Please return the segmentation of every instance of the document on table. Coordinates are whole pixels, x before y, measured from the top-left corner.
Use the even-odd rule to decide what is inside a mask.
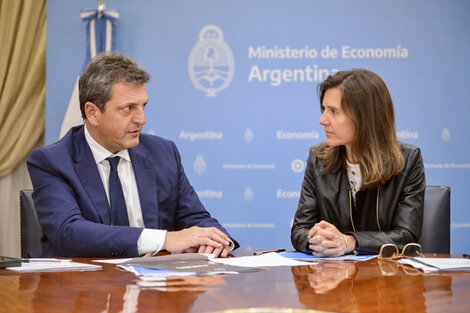
[[[300,252],[284,252],[280,254],[280,255],[287,258],[305,261],[315,261],[319,260],[336,261],[366,261],[377,257],[377,255],[345,255],[338,257],[318,257],[311,254]]]
[[[149,277],[160,278],[164,280],[166,277],[179,276],[190,276],[197,275],[197,273],[187,272],[173,271],[156,269],[152,268],[146,268],[137,266],[127,265],[117,265],[117,267],[122,269],[133,273],[138,276],[145,277]]]
[[[42,261],[39,259],[32,259],[26,263],[22,263],[21,267],[16,267],[6,268],[9,270],[17,272],[47,272],[70,271],[88,271],[101,270],[103,266],[83,263],[71,262],[71,260],[49,259]]]
[[[92,262],[102,263],[109,264],[119,264],[127,262],[131,260],[133,258],[122,258],[118,259],[108,259],[92,260]]]
[[[462,258],[433,258],[417,257],[415,258],[408,258],[399,260],[400,263],[413,266],[415,268],[422,270],[426,273],[437,272],[470,272],[470,260]]]
[[[242,267],[224,264],[221,264],[215,261],[213,255],[190,253],[185,254],[178,254],[152,257],[136,258],[117,266],[120,268],[131,271],[140,276],[150,275],[163,276],[170,276],[173,274],[182,272],[191,273],[188,275],[198,275],[235,274],[250,271],[260,271],[258,267],[251,268],[247,267]]]
[[[260,271],[262,267],[279,266],[289,266],[312,265],[312,262],[304,262],[286,258],[274,252],[261,255],[230,258],[214,258],[210,255],[198,254],[181,254],[152,257],[136,258],[126,262],[127,263],[117,265],[118,268],[131,272],[141,277],[160,277],[164,278],[174,276],[194,276],[224,274],[236,274],[249,271]]]
[[[178,254],[172,254],[160,256],[147,256],[132,258],[108,259],[102,259],[92,260],[92,262],[111,264],[121,264],[125,265],[132,264],[147,264],[145,263],[153,264],[157,262],[165,262],[175,260],[205,260],[214,258],[212,254],[192,253],[180,253]]]
[[[156,264],[152,265],[148,265],[142,266],[148,269],[151,268],[162,270],[174,271],[187,272],[195,273],[199,275],[229,274],[237,274],[242,272],[257,271],[261,270],[257,267],[245,267],[223,264],[210,260],[188,260],[186,261],[182,261],[160,262]]]
[[[179,254],[171,254],[167,255],[157,256],[148,257],[148,256],[133,258],[122,264],[125,265],[134,265],[144,267],[147,265],[153,265],[161,263],[175,262],[188,261],[195,261],[208,260],[213,258],[213,255],[209,254],[191,253],[183,253]]]
[[[305,262],[287,258],[282,256],[275,252],[270,253],[266,253],[261,255],[230,258],[217,258],[213,259],[214,262],[221,263],[229,265],[245,267],[260,267],[283,266],[294,266],[311,265],[315,263],[309,262]]]

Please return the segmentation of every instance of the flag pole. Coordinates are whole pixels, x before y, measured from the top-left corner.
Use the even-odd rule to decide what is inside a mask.
[[[106,6],[104,2],[104,0],[97,0],[98,2],[98,8],[97,8],[99,16],[101,16],[103,12],[106,8]]]

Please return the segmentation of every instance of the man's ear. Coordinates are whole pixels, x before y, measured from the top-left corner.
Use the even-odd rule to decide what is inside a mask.
[[[97,116],[100,112],[99,108],[94,104],[91,102],[86,102],[84,107],[86,116],[87,118],[87,122],[94,126],[96,126],[98,123]]]

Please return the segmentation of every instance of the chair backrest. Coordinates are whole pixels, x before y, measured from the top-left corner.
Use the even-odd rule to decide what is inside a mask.
[[[419,242],[425,253],[439,253],[450,254],[450,187],[446,186],[426,186],[424,204],[424,214],[422,232]]]
[[[42,229],[38,219],[36,211],[32,197],[33,189],[25,189],[20,191],[20,225],[21,247],[21,256],[25,258],[29,257],[31,252],[40,251],[42,248],[41,243],[41,239],[43,235]]]

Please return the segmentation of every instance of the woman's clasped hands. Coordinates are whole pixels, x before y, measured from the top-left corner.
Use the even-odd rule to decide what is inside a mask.
[[[325,221],[321,221],[315,224],[308,232],[309,248],[313,250],[312,254],[318,257],[335,257],[340,256],[354,250],[356,243],[355,236],[345,235],[338,230],[334,225]]]

